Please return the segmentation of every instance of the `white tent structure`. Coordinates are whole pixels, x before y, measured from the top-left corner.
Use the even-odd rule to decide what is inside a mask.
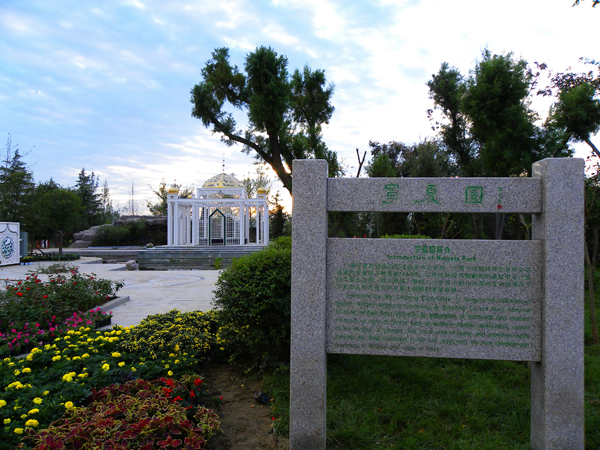
[[[267,199],[265,189],[258,189],[256,198],[248,198],[242,184],[232,176],[222,173],[207,180],[202,187],[197,189],[195,197],[180,198],[177,189],[169,190],[167,201],[168,207],[168,246],[197,246],[201,247],[224,246],[266,246],[269,241],[269,224]]]

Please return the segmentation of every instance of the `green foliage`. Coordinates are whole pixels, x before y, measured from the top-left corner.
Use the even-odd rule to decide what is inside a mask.
[[[154,359],[163,354],[169,354],[180,355],[184,353],[194,353],[198,361],[203,360],[215,349],[220,342],[217,335],[220,323],[220,312],[211,310],[207,312],[198,311],[182,313],[177,310],[172,310],[167,313],[148,316],[123,337],[121,344],[122,351],[147,355]]]
[[[213,302],[220,311],[224,326],[221,335],[232,358],[241,357],[249,358],[255,365],[263,367],[289,361],[290,331],[291,267],[291,237],[281,237],[259,252],[234,260],[231,267],[221,273],[216,284],[215,296]]]
[[[166,181],[162,179],[157,190],[156,191],[150,186],[153,192],[159,199],[158,203],[151,203],[150,201],[146,201],[146,205],[152,215],[154,216],[167,217],[167,207],[168,191],[173,188],[178,190],[178,198],[186,198],[193,193],[193,187],[191,186],[183,187],[175,181],[167,188]]]
[[[163,379],[150,382],[142,380],[131,381],[119,386],[111,385],[93,394],[91,405],[84,407],[68,409],[61,419],[54,422],[48,429],[37,432],[30,428],[29,435],[25,440],[33,442],[36,450],[44,450],[70,448],[78,448],[85,443],[86,448],[99,450],[109,448],[123,450],[133,448],[148,450],[156,448],[183,449],[204,449],[207,441],[214,434],[220,430],[217,415],[203,407],[194,407],[187,409],[177,401],[167,396],[166,392],[180,386],[171,380]]]
[[[600,128],[600,100],[595,98],[596,92],[595,87],[588,83],[582,83],[570,89],[561,91],[559,94],[558,102],[553,105],[550,115],[548,119],[548,124],[565,130],[572,139],[577,142],[583,141],[587,143],[595,152],[597,156],[600,156],[600,151],[590,142],[590,135],[597,133]]]
[[[390,239],[431,239],[431,237],[417,234],[417,235],[400,234],[397,234],[393,235],[385,235],[381,236],[381,238]]]
[[[0,221],[15,222],[22,222],[22,230],[27,230],[29,225],[28,206],[32,199],[32,195],[34,190],[33,174],[22,160],[22,156],[17,145],[13,145],[11,137],[9,133],[5,148],[0,161]]]
[[[221,257],[217,257],[215,260],[214,265],[215,269],[218,270],[222,269],[223,265],[222,259]]]
[[[104,215],[101,194],[97,192],[99,185],[99,177],[92,173],[86,175],[84,167],[78,175],[78,179],[73,190],[81,200],[82,206],[78,224],[75,231],[79,231],[89,229],[90,227],[104,223]]]
[[[100,247],[107,246],[144,245],[148,242],[148,238],[146,230],[146,220],[139,220],[137,221],[130,221],[122,223],[118,226],[108,225],[104,225],[97,229],[91,243],[92,246]]]
[[[61,258],[59,258],[59,255],[52,253],[53,254],[36,254],[32,256],[21,257],[21,262],[32,262],[55,261],[71,261],[80,259],[80,254],[70,253],[63,254]]]
[[[230,63],[229,48],[216,48],[202,71],[203,81],[191,89],[192,115],[201,120],[205,127],[212,127],[213,132],[221,134],[223,142],[230,146],[237,142],[243,144],[245,153],[254,152],[257,159],[270,165],[288,191],[292,194],[292,163],[293,159],[322,158],[328,160],[331,172],[339,173],[341,169],[335,152],[328,150],[322,139],[321,125],[328,122],[334,110],[330,102],[333,91],[333,85],[326,85],[325,72],[305,67],[303,71],[296,70],[291,78],[287,70],[287,57],[278,54],[272,49],[263,46],[248,54],[244,66],[246,74],[239,71],[238,67]],[[234,115],[223,110],[225,102],[247,113],[249,125],[244,132],[238,131]]]

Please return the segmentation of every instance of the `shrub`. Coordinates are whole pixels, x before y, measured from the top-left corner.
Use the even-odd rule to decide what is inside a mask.
[[[29,427],[27,440],[33,441],[36,450],[67,448],[80,448],[85,444],[86,449],[147,449],[159,448],[178,449],[204,449],[207,440],[216,432],[220,430],[216,415],[212,411],[191,402],[185,407],[179,402],[184,399],[180,396],[172,397],[171,392],[178,389],[188,392],[178,383],[170,379],[163,378],[152,383],[142,380],[131,381],[119,386],[113,385],[93,393],[92,403],[86,407],[67,409],[63,417],[50,425],[47,430],[36,431]]]
[[[216,345],[219,326],[219,313],[212,311],[205,312],[199,311],[182,313],[177,310],[172,310],[167,313],[148,316],[126,334],[121,342],[121,348],[126,352],[146,355],[151,358],[156,358],[160,353],[179,355],[185,352],[193,354],[199,359],[204,359]]]
[[[111,225],[104,225],[98,228],[92,240],[91,245],[96,247],[101,246],[107,246],[144,245],[149,241],[146,230],[146,220],[141,220],[123,223],[118,227]]]
[[[220,310],[224,324],[219,336],[226,341],[226,346],[232,359],[239,357],[247,357],[252,359],[256,365],[263,366],[289,362],[290,334],[291,268],[291,237],[281,237],[259,252],[234,260],[230,268],[225,269],[220,275],[216,284],[214,303]]]

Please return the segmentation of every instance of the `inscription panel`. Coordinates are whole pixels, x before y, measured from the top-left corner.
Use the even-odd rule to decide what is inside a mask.
[[[373,239],[341,239],[329,238],[327,248],[327,353],[341,353],[539,361],[541,357],[541,269],[541,241],[421,240]]]
[[[328,211],[376,211],[399,212],[438,212],[495,213],[499,212],[510,213],[541,213],[541,184],[539,179],[524,177],[502,178],[409,178],[331,178],[327,180],[328,190]]]

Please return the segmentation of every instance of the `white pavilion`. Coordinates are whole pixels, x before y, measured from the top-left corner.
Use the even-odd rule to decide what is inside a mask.
[[[201,188],[196,189],[196,195],[180,199],[177,189],[170,189],[167,196],[168,214],[168,246],[204,247],[219,246],[266,246],[269,241],[269,223],[267,198],[265,189],[258,189],[256,198],[248,198],[243,185],[232,176],[222,173],[208,179]]]

